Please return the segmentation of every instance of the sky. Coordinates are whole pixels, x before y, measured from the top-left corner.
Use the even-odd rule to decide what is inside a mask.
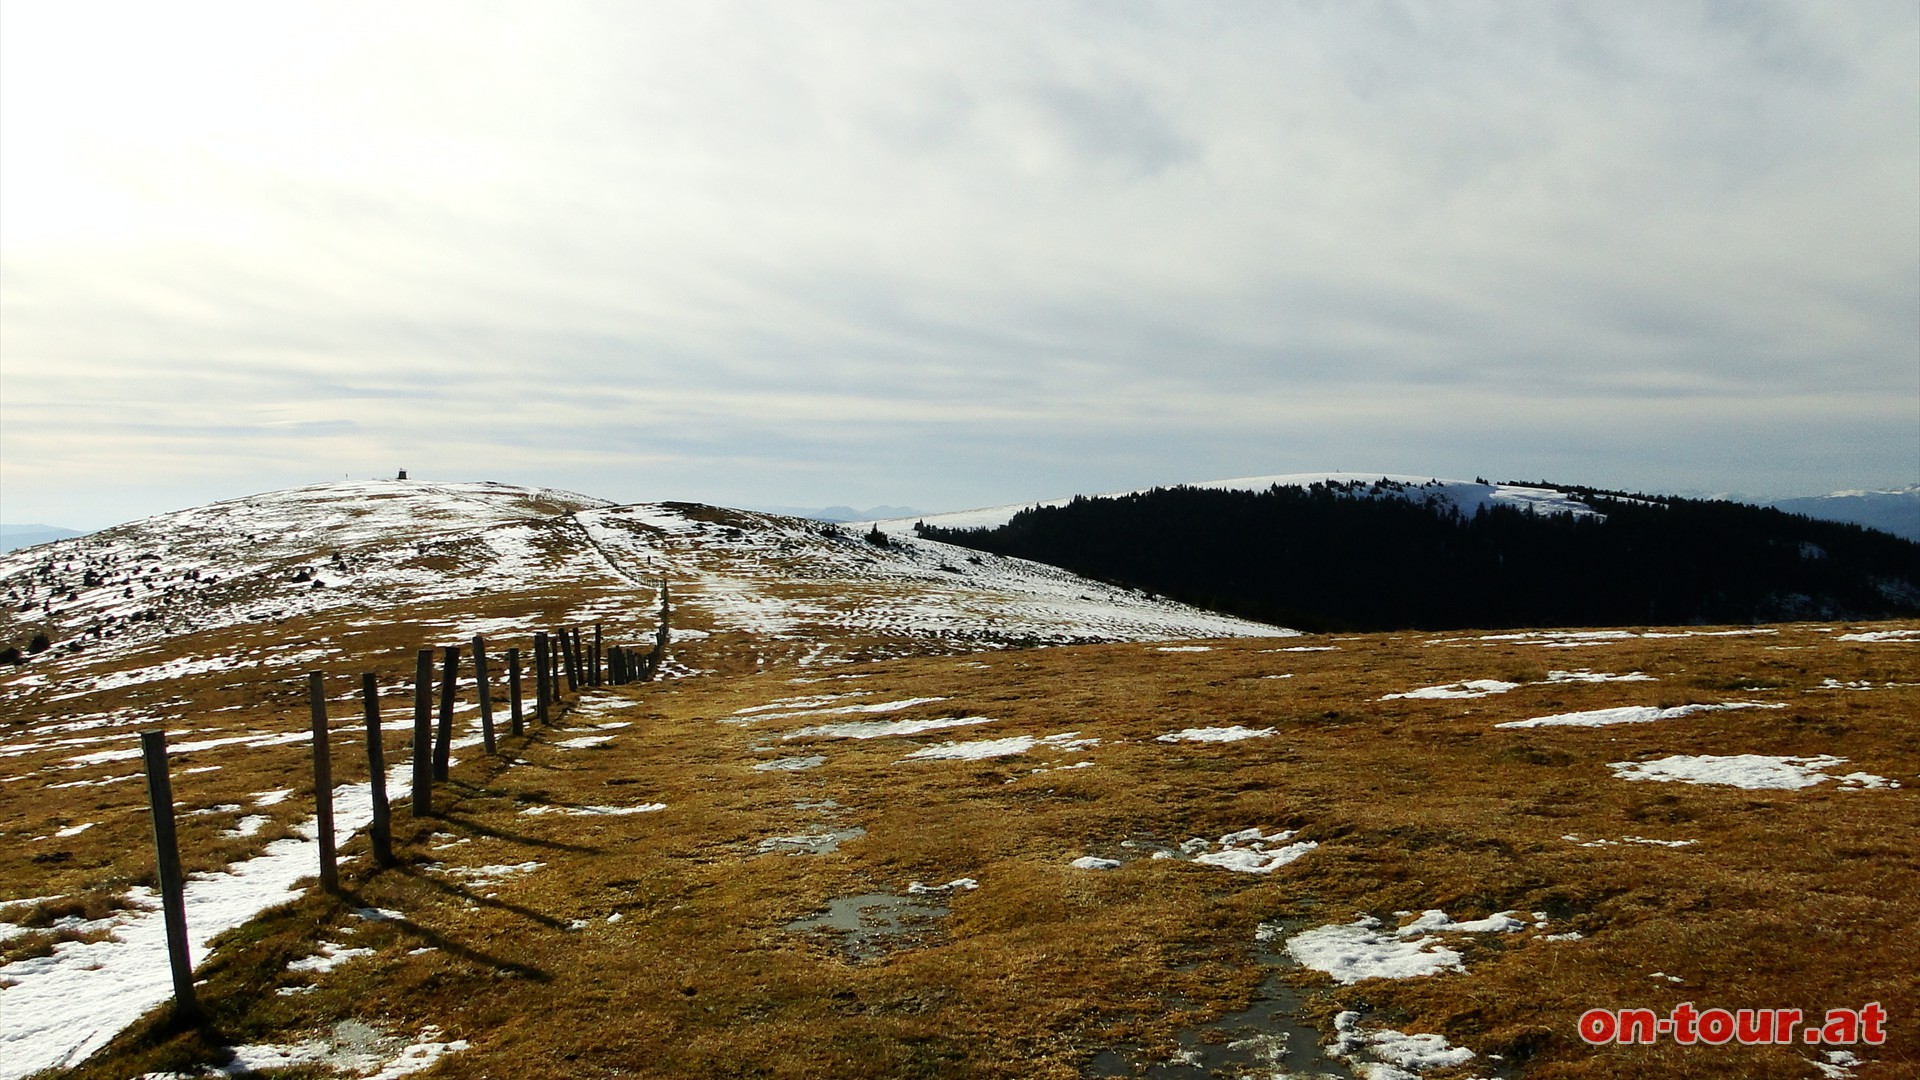
[[[1556,481],[1638,490],[1770,498],[1920,483],[1920,10],[1910,0],[1788,3],[908,2],[174,3],[10,0],[0,8],[0,519],[87,528],[283,486],[380,475],[543,484],[622,501],[675,498],[739,506],[903,505],[936,511],[1212,478],[1327,470]]]

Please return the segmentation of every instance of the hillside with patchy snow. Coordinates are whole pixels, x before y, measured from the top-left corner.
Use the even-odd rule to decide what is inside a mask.
[[[878,546],[849,531],[800,519],[680,503],[621,506],[567,492],[493,484],[363,481],[325,484],[211,504],[0,557],[0,587],[8,606],[0,633],[21,648],[44,632],[52,655],[86,668],[156,644],[247,624],[263,626],[338,612],[350,624],[396,616],[427,620],[456,634],[524,632],[561,622],[609,621],[631,630],[652,619],[663,582],[671,591],[684,641],[717,634],[754,640],[764,657],[830,659],[856,638],[873,654],[1033,644],[1277,633],[1271,626],[1215,615],[1041,566],[906,537]]]

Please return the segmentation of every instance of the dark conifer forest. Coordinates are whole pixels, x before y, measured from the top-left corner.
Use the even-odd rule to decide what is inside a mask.
[[[1498,503],[1465,514],[1448,498],[1417,486],[1325,483],[1245,491],[1177,487],[1118,497],[1077,498],[1065,506],[1027,508],[996,529],[916,528],[926,538],[1037,561],[1222,612],[1310,631],[1753,623],[1802,619],[1869,619],[1920,615],[1920,545],[1885,533],[1737,503],[1564,488],[1601,515],[1545,514]]]

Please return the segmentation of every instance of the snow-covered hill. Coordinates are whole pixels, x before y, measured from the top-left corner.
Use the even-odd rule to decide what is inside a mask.
[[[1306,473],[1273,475],[1198,482],[1184,486],[1203,489],[1264,491],[1275,486],[1308,486],[1318,483],[1357,485],[1355,491],[1373,495],[1388,494],[1445,500],[1469,515],[1482,505],[1505,505],[1531,509],[1539,513],[1568,513],[1580,516],[1600,516],[1598,512],[1561,490],[1517,484],[1451,480],[1410,475],[1355,473]],[[993,528],[1006,524],[1018,512],[1033,506],[1061,506],[1073,501],[1071,497],[1043,501],[861,523],[860,527],[876,526],[886,533],[909,536],[917,522],[948,529]],[[1146,489],[1102,493],[1091,497],[1116,497],[1143,493]]]
[[[560,622],[644,623],[651,619],[661,582],[670,585],[683,638],[726,633],[753,640],[762,659],[828,660],[861,650],[860,655],[1041,643],[1272,634],[1275,628],[1212,614],[1093,582],[1057,569],[904,537],[876,546],[856,532],[797,518],[679,503],[620,506],[569,492],[499,485],[359,480],[324,484],[211,504],[0,557],[0,592],[8,599],[5,632],[16,645],[40,630],[77,666],[222,628],[339,614],[344,621],[393,617],[442,622],[451,633],[528,631]]]

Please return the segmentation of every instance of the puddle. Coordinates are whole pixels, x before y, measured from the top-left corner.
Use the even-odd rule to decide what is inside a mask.
[[[1349,1064],[1330,1055],[1320,1044],[1320,1032],[1298,1019],[1306,1010],[1298,991],[1286,982],[1283,972],[1276,971],[1266,979],[1249,1008],[1177,1035],[1179,1050],[1168,1060],[1144,1061],[1139,1050],[1111,1049],[1100,1052],[1081,1073],[1088,1078],[1141,1077],[1151,1080],[1191,1080],[1203,1077],[1279,1077],[1356,1079]]]
[[[910,944],[920,935],[930,929],[933,921],[948,914],[949,908],[923,894],[904,897],[885,893],[872,893],[831,900],[825,912],[790,922],[785,929],[794,932],[826,931],[841,937],[843,951],[853,960],[873,960],[894,948]]]
[[[789,855],[818,855],[836,852],[841,843],[866,835],[866,829],[856,826],[843,829],[816,828],[804,833],[762,839],[757,846],[757,854],[783,853]]]
[[[1256,960],[1271,970],[1247,1008],[1177,1034],[1178,1051],[1166,1060],[1147,1060],[1139,1048],[1111,1048],[1098,1053],[1082,1071],[1083,1078],[1139,1077],[1154,1080],[1190,1080],[1203,1077],[1296,1077],[1300,1080],[1357,1080],[1351,1065],[1321,1045],[1321,1033],[1301,1019],[1307,1012],[1301,992],[1286,981],[1286,972],[1298,968],[1279,947],[1256,946]]]

